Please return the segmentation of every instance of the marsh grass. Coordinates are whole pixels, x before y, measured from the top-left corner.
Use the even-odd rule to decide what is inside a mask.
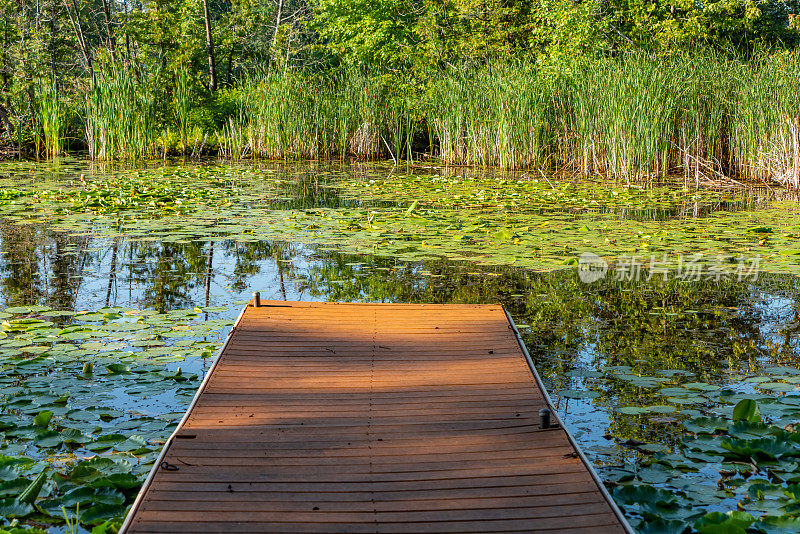
[[[497,165],[504,168],[538,167],[547,169],[555,143],[555,94],[551,83],[535,74],[530,65],[519,65],[490,66],[488,72],[473,68],[457,69],[442,73],[434,87],[430,109],[427,119],[439,148],[439,155],[445,162],[456,164]]]
[[[672,144],[672,135],[684,90],[676,71],[662,66],[640,55],[621,61],[611,60],[585,65],[578,69],[572,78],[569,109],[573,118],[572,128],[566,132],[575,142],[575,159],[582,174],[587,175],[598,174],[631,181],[638,178],[665,175],[669,168]]]
[[[551,171],[566,171],[630,182],[653,181],[681,171],[687,183],[699,183],[702,178],[734,177],[750,180],[768,180],[800,188],[800,53],[763,54],[756,60],[741,61],[706,51],[692,56],[656,57],[641,53],[562,65],[555,70],[539,68],[532,64],[508,63],[502,65],[452,68],[441,73],[433,88],[427,120],[433,150],[446,163]]]
[[[797,189],[800,185],[800,52],[786,53],[765,57],[740,67],[736,87],[736,107],[732,117],[731,143],[737,167],[743,177],[761,180],[774,180]]]
[[[90,157],[97,160],[128,159],[138,159],[154,155],[157,150],[159,136],[155,118],[155,81],[157,73],[149,79],[143,74],[137,76],[132,67],[119,62],[115,65],[108,65],[98,70],[95,87],[88,93],[86,100],[86,109],[85,134]]]
[[[222,140],[229,142],[233,131],[242,132],[253,156],[268,158],[332,158],[355,157],[365,159],[410,157],[418,123],[414,102],[399,90],[387,84],[382,78],[368,76],[355,69],[341,69],[323,75],[289,71],[272,72],[249,78],[243,83],[239,95],[237,118],[225,126]]]
[[[241,117],[237,120],[230,116],[227,121],[217,133],[217,138],[219,146],[219,152],[221,156],[237,160],[241,160],[248,154],[250,147],[245,130],[243,129]]]
[[[189,118],[191,110],[192,93],[190,83],[190,77],[188,69],[185,65],[178,68],[175,77],[175,90],[173,102],[174,108],[180,139],[180,150],[182,154],[186,153],[189,141],[189,135],[190,129]]]
[[[195,156],[203,149],[207,136],[222,158],[320,159],[340,158],[412,160],[421,152],[446,164],[484,166],[597,176],[627,182],[650,182],[681,173],[688,185],[722,177],[777,182],[800,190],[800,52],[760,53],[744,61],[706,50],[690,55],[656,56],[640,52],[547,65],[528,61],[452,65],[411,82],[349,66],[318,70],[269,70],[246,77],[225,92],[230,106],[216,123],[193,121],[198,107],[187,67],[177,69],[174,92],[162,119],[156,108],[158,73],[136,73],[130,66],[109,64],[99,69],[96,86],[86,96],[85,137],[92,159],[135,159],[161,154],[160,131],[176,134],[180,141],[168,147]],[[61,154],[69,115],[50,84],[39,86],[37,114],[47,155]]]
[[[44,81],[39,84],[36,102],[36,114],[39,131],[35,137],[36,143],[36,153],[39,154],[42,148],[47,157],[54,158],[59,156],[65,151],[65,141],[69,124],[69,108],[61,99],[53,81]],[[44,147],[39,146],[43,142]]]
[[[687,183],[698,183],[701,178],[708,175],[721,176],[730,174],[734,170],[730,147],[731,117],[735,106],[734,95],[735,82],[733,75],[741,64],[719,55],[708,54],[678,62],[674,67],[681,82],[682,90],[676,127],[671,142],[677,151],[671,165],[682,169]]]

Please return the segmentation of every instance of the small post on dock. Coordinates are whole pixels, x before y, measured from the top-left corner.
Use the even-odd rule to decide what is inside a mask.
[[[253,293],[253,306],[257,308],[261,306],[260,294],[261,293],[257,291]]]
[[[550,410],[545,408],[546,409],[540,409],[539,411],[540,425],[539,425],[541,429],[547,429],[551,427],[551,414]]]

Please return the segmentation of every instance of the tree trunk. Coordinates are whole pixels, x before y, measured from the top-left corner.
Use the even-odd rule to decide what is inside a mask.
[[[95,85],[95,76],[92,63],[91,50],[89,49],[85,39],[83,29],[81,24],[79,11],[75,0],[72,0],[72,5],[76,15],[73,17],[66,0],[63,0],[64,5],[74,30],[88,71],[90,71],[92,87]]]
[[[7,17],[4,18],[3,42],[2,59],[3,63],[2,65],[3,73],[2,71],[3,87],[4,91],[8,91],[10,78],[9,72],[8,49],[9,44],[8,29],[9,21]]]
[[[279,274],[280,290],[281,296],[283,301],[287,301],[287,295],[284,277],[284,270],[282,262],[280,260],[276,260],[276,266]]]
[[[112,24],[112,18],[109,5],[107,0],[102,0],[102,4],[107,36],[108,43],[111,53],[112,57],[112,61],[116,62],[116,51],[115,53],[116,44]]]
[[[4,105],[0,104],[0,122],[1,120],[5,131],[8,136],[9,140],[13,140],[13,127],[10,121],[9,114]]]
[[[50,5],[50,18],[49,25],[48,48],[50,53],[51,71],[51,75],[54,81],[55,88],[56,93],[58,90],[58,78],[56,74],[56,48],[55,44],[56,28],[55,24],[57,15],[56,10],[57,5],[56,0],[51,0]]]
[[[213,40],[212,36],[210,15],[209,8],[209,0],[203,0],[204,14],[206,34],[206,40],[208,53],[209,71],[210,76],[209,81],[209,88],[211,91],[215,91],[217,87],[216,67],[215,62]]]
[[[213,241],[209,241],[209,246],[207,254],[207,265],[205,279],[205,305],[207,308],[210,304],[210,292],[211,284],[213,276],[213,265],[214,243]]]
[[[33,84],[30,84],[27,89],[28,103],[31,122],[32,131],[34,132],[37,139],[39,138],[38,127],[36,113],[36,106],[35,99],[34,88]],[[37,149],[38,147],[38,139],[37,141]]]
[[[275,28],[272,45],[273,51],[275,48],[277,43],[277,39],[281,22],[283,5],[284,5],[284,0],[278,0],[278,4],[276,17]]]
[[[129,33],[125,32],[125,39],[126,53],[128,61],[130,61],[132,56],[131,55],[130,39],[128,34]],[[124,13],[127,18],[128,12],[128,7],[127,0],[123,2]]]
[[[231,46],[227,67],[227,79],[226,83],[229,87],[231,85],[232,65],[233,61],[233,57],[235,49],[236,43],[234,42]]]
[[[115,237],[112,252],[111,265],[110,265],[106,299],[105,304],[107,308],[110,304],[110,300],[115,281],[116,281],[117,259],[118,248],[119,244],[119,237]]]
[[[8,50],[9,39],[8,36],[8,27],[9,21],[6,16],[4,19],[3,41],[2,58],[2,70],[3,90],[8,93],[9,89],[10,77],[9,71]],[[1,101],[0,104],[0,119],[9,138],[9,140],[13,142],[13,127],[10,118],[10,114]]]

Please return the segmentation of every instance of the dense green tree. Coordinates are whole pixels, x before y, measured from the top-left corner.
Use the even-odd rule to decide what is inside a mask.
[[[413,63],[412,59],[421,40],[416,28],[424,9],[423,3],[406,0],[385,0],[377,2],[370,0],[320,0],[316,5],[312,24],[319,34],[327,51],[349,61],[383,68],[394,69],[407,67]]]
[[[467,59],[506,58],[510,56],[541,56],[559,58],[613,51],[632,46],[641,46],[662,49],[684,48],[702,44],[733,50],[746,51],[760,45],[794,45],[798,38],[797,26],[792,17],[800,11],[798,0],[719,0],[701,3],[678,0],[668,4],[647,0],[589,0],[577,2],[570,0],[447,0],[443,1],[419,0],[319,0],[315,5],[312,23],[322,40],[322,45],[328,52],[349,62],[390,69],[415,68]]]
[[[790,24],[790,15],[800,13],[800,3],[796,0],[718,0],[699,3],[686,0],[678,0],[665,4],[648,0],[616,0],[605,6],[605,16],[611,29],[625,35],[636,44],[651,44],[663,47],[685,47],[700,43],[733,48],[743,51],[759,45],[795,44],[798,37],[797,29]]]
[[[416,101],[440,71],[468,62],[483,63],[513,59],[555,65],[641,47],[655,52],[704,46],[742,55],[762,47],[794,47],[800,39],[800,0],[714,0],[703,3],[676,0],[666,4],[649,0],[76,0],[0,0],[0,135],[10,143],[39,147],[49,143],[45,129],[48,117],[62,116],[62,138],[84,140],[87,93],[112,71],[134,72],[137,85],[156,105],[150,138],[160,137],[163,131],[175,131],[171,125],[180,124],[180,148],[187,151],[189,129],[218,130],[235,114],[238,100],[234,88],[240,80],[271,70],[305,69],[304,75],[341,64],[359,68],[364,74],[412,89]],[[191,102],[191,114],[179,113],[174,103],[178,97]],[[52,153],[62,151],[61,142],[46,149]]]

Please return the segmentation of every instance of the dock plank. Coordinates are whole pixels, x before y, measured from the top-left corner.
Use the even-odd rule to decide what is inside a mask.
[[[551,405],[505,311],[497,305],[415,305],[263,302],[261,307],[246,307],[181,423],[167,445],[126,519],[123,533],[234,532],[414,532],[632,532],[564,428],[539,429],[538,410]]]

